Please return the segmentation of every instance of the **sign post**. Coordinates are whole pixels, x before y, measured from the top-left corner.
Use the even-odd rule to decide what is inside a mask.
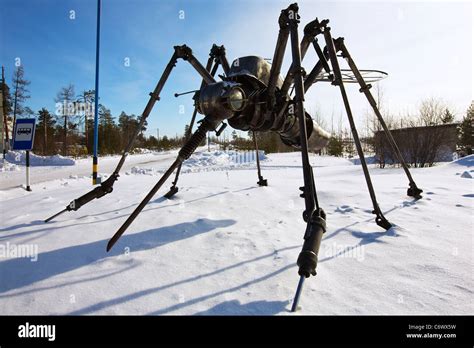
[[[35,126],[35,119],[17,119],[14,126],[13,141],[13,150],[26,150],[26,190],[31,192],[30,181],[30,150],[32,150],[34,142]]]
[[[26,152],[26,190],[28,191],[32,191],[30,185],[30,152],[28,149]]]

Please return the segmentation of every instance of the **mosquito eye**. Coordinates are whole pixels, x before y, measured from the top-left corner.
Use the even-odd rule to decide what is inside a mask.
[[[244,93],[242,89],[237,87],[233,87],[228,93],[228,97],[227,98],[228,104],[233,111],[240,111],[244,108],[245,104],[245,97]]]

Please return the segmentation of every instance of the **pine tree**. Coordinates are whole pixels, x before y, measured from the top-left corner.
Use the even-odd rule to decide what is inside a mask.
[[[111,111],[101,104],[99,107],[99,144],[100,154],[111,154],[117,152],[120,146],[120,137],[119,133],[118,128],[115,123]]]
[[[472,102],[468,109],[464,118],[459,128],[459,137],[458,144],[461,150],[465,151],[468,154],[472,154],[474,146],[474,102]]]
[[[54,144],[54,140],[53,136],[54,132],[55,121],[53,117],[47,109],[43,108],[38,111],[38,123],[36,131],[35,144],[35,148],[39,148],[38,144],[42,149],[42,154],[46,155],[50,153],[52,149]]]
[[[445,112],[441,119],[441,122],[444,124],[448,124],[453,122],[454,120],[454,115],[450,112],[448,108],[446,108]]]
[[[184,139],[185,139],[189,138],[190,134],[190,127],[187,123],[185,126],[184,133]]]
[[[121,148],[125,148],[135,131],[138,126],[138,122],[134,115],[127,115],[123,110],[119,116],[118,123],[118,128],[120,132],[121,136],[121,140],[120,145]]]
[[[160,147],[165,150],[167,150],[171,148],[171,143],[167,136],[165,135],[160,139],[159,143],[159,147]]]
[[[23,103],[27,100],[26,99],[30,98],[29,91],[26,87],[31,83],[24,78],[24,70],[23,66],[19,66],[14,72],[13,78],[12,83],[13,81],[13,87],[14,91],[13,96],[13,122],[15,123],[17,116],[23,115],[25,111]]]
[[[94,133],[94,119],[92,118],[87,118],[86,123],[86,133],[87,131],[86,142],[87,152],[88,154],[92,154],[93,153]]]
[[[328,146],[328,154],[330,155],[339,157],[342,156],[343,152],[343,143],[341,139],[335,136],[332,136],[329,141]]]

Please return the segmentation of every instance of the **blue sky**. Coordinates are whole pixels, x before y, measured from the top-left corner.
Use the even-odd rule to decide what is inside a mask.
[[[316,17],[331,19],[332,35],[345,37],[346,44],[359,67],[385,70],[390,76],[380,83],[384,93],[385,108],[395,115],[415,113],[420,100],[430,97],[441,97],[450,105],[457,116],[461,117],[473,98],[472,2],[419,2],[299,1],[303,25]],[[278,31],[277,21],[280,10],[288,6],[291,1],[210,0],[180,1],[148,0],[102,0],[100,83],[100,100],[117,117],[122,110],[140,115],[146,103],[172,53],[174,45],[186,43],[204,65],[213,42],[226,45],[229,60],[246,55],[258,55],[268,58],[272,57]],[[94,87],[96,11],[96,0],[1,0],[0,17],[0,63],[5,66],[7,81],[10,85],[16,57],[20,58],[30,85],[31,98],[25,103],[37,112],[43,106],[54,112],[54,98],[61,87],[73,82],[77,93]],[[174,93],[198,88],[201,79],[187,63],[180,60],[149,119],[149,134],[156,134],[156,129],[160,127],[160,135],[181,134],[192,113],[191,95],[175,98]],[[332,114],[337,121],[343,111],[341,99],[337,89],[321,82],[307,94],[307,108],[309,112],[318,110],[330,126]],[[354,86],[350,86],[349,93],[357,122],[361,125],[365,123],[367,104]],[[303,63],[309,72],[317,59],[312,51]],[[283,70],[285,74],[290,62],[290,52],[288,47]],[[75,11],[75,19],[70,19],[71,11]],[[184,114],[180,114],[180,105],[184,105]],[[128,57],[131,66],[124,64]]]

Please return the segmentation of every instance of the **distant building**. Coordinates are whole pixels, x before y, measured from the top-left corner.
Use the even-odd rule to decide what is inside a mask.
[[[392,129],[391,132],[406,162],[416,167],[431,166],[434,162],[451,161],[453,158],[453,154],[456,150],[458,138],[458,129],[459,123],[453,123],[449,124],[444,124],[428,126],[412,127],[396,129]],[[374,138],[374,144],[377,161],[382,165],[398,163],[389,143],[383,131],[376,131]]]

